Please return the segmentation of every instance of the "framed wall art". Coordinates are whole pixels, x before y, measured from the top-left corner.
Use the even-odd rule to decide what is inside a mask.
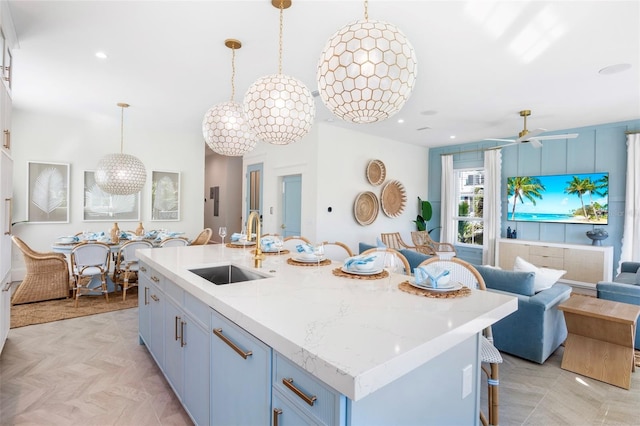
[[[83,221],[140,221],[140,193],[128,195],[117,195],[105,193],[95,182],[94,171],[84,171],[84,198]]]
[[[151,221],[180,221],[180,173],[167,171],[152,171],[151,182],[152,186],[151,191],[152,194],[151,199]]]
[[[53,163],[33,162],[29,161],[28,165],[27,180],[28,178],[27,187],[28,192],[27,203],[28,221],[32,223],[69,223],[69,164],[61,163]]]

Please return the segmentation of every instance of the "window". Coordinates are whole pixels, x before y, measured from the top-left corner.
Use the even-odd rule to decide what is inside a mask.
[[[456,194],[456,198],[458,205],[458,214],[455,218],[457,225],[457,243],[462,244],[479,245],[483,245],[483,211],[484,169],[455,169]]]

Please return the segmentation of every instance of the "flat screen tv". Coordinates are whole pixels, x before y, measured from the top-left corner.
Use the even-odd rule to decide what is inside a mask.
[[[508,177],[507,182],[508,208],[507,221],[565,223],[603,225],[608,223],[608,173],[584,173],[574,174]]]

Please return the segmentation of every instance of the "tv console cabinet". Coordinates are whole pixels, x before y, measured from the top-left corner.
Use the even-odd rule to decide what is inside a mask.
[[[598,281],[610,281],[613,277],[613,246],[600,246],[533,241],[516,239],[498,239],[497,252],[498,264],[501,268],[511,270],[517,256],[539,267],[565,270],[567,271],[560,281],[576,287],[581,287],[594,290]]]

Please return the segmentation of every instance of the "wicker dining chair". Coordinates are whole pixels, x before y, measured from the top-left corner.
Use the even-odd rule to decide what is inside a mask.
[[[116,259],[116,264],[114,268],[113,281],[117,284],[121,286],[123,295],[123,301],[126,300],[126,296],[127,290],[131,287],[137,286],[137,278],[134,282],[131,279],[133,275],[137,275],[139,269],[138,262],[138,258],[135,251],[139,249],[152,248],[153,246],[152,242],[142,240],[140,241],[131,241],[122,245],[118,251]]]
[[[204,228],[189,245],[204,245],[209,244],[209,242],[212,236],[213,232],[211,228]]]
[[[14,244],[20,249],[23,254],[26,270],[26,275],[16,290],[11,300],[11,304],[14,305],[69,297],[70,289],[69,266],[65,255],[61,253],[47,252],[37,252],[30,248],[26,243],[16,236],[11,237]]]
[[[111,250],[108,244],[97,242],[83,242],[74,247],[71,253],[71,263],[74,281],[73,295],[75,300],[74,305],[77,308],[79,297],[84,294],[95,294],[97,291],[103,293],[108,304],[107,276],[109,271],[111,255]],[[101,285],[100,289],[91,286],[95,277],[99,277]]]
[[[176,247],[189,245],[189,243],[186,239],[178,237],[171,237],[173,238],[169,238],[162,240],[158,246],[158,247],[162,248],[163,247]]]
[[[396,250],[409,249],[415,250],[416,248],[405,243],[402,238],[399,232],[394,232],[392,233],[381,233],[381,239],[383,243],[387,248],[391,248]]]
[[[483,425],[498,425],[499,391],[499,364],[503,362],[502,356],[498,350],[493,344],[493,340],[491,327],[487,327],[481,336],[481,362],[490,366],[482,365],[481,369],[487,375],[488,389],[488,421],[484,413],[480,412],[480,418]],[[433,257],[420,263],[419,267],[433,265],[450,271],[450,279],[472,289],[486,291],[486,286],[484,280],[476,268],[466,261],[454,257],[449,259],[445,259],[437,257]]]
[[[411,268],[409,263],[406,257],[396,249],[386,247],[386,249],[372,248],[364,251],[359,255],[365,255],[379,253],[384,253],[386,252],[393,253],[402,265],[403,269],[403,274],[411,276]],[[382,261],[379,262],[382,264]]]
[[[347,245],[343,243],[338,241],[333,242],[323,241],[325,257],[332,260],[339,261],[344,261],[345,259],[353,256],[353,252],[351,250]]]
[[[412,231],[411,234],[412,242],[416,245],[416,250],[425,254],[431,255],[435,255],[438,253],[452,252],[454,256],[457,254],[455,247],[449,243],[442,243],[434,241],[431,237],[428,231]]]

